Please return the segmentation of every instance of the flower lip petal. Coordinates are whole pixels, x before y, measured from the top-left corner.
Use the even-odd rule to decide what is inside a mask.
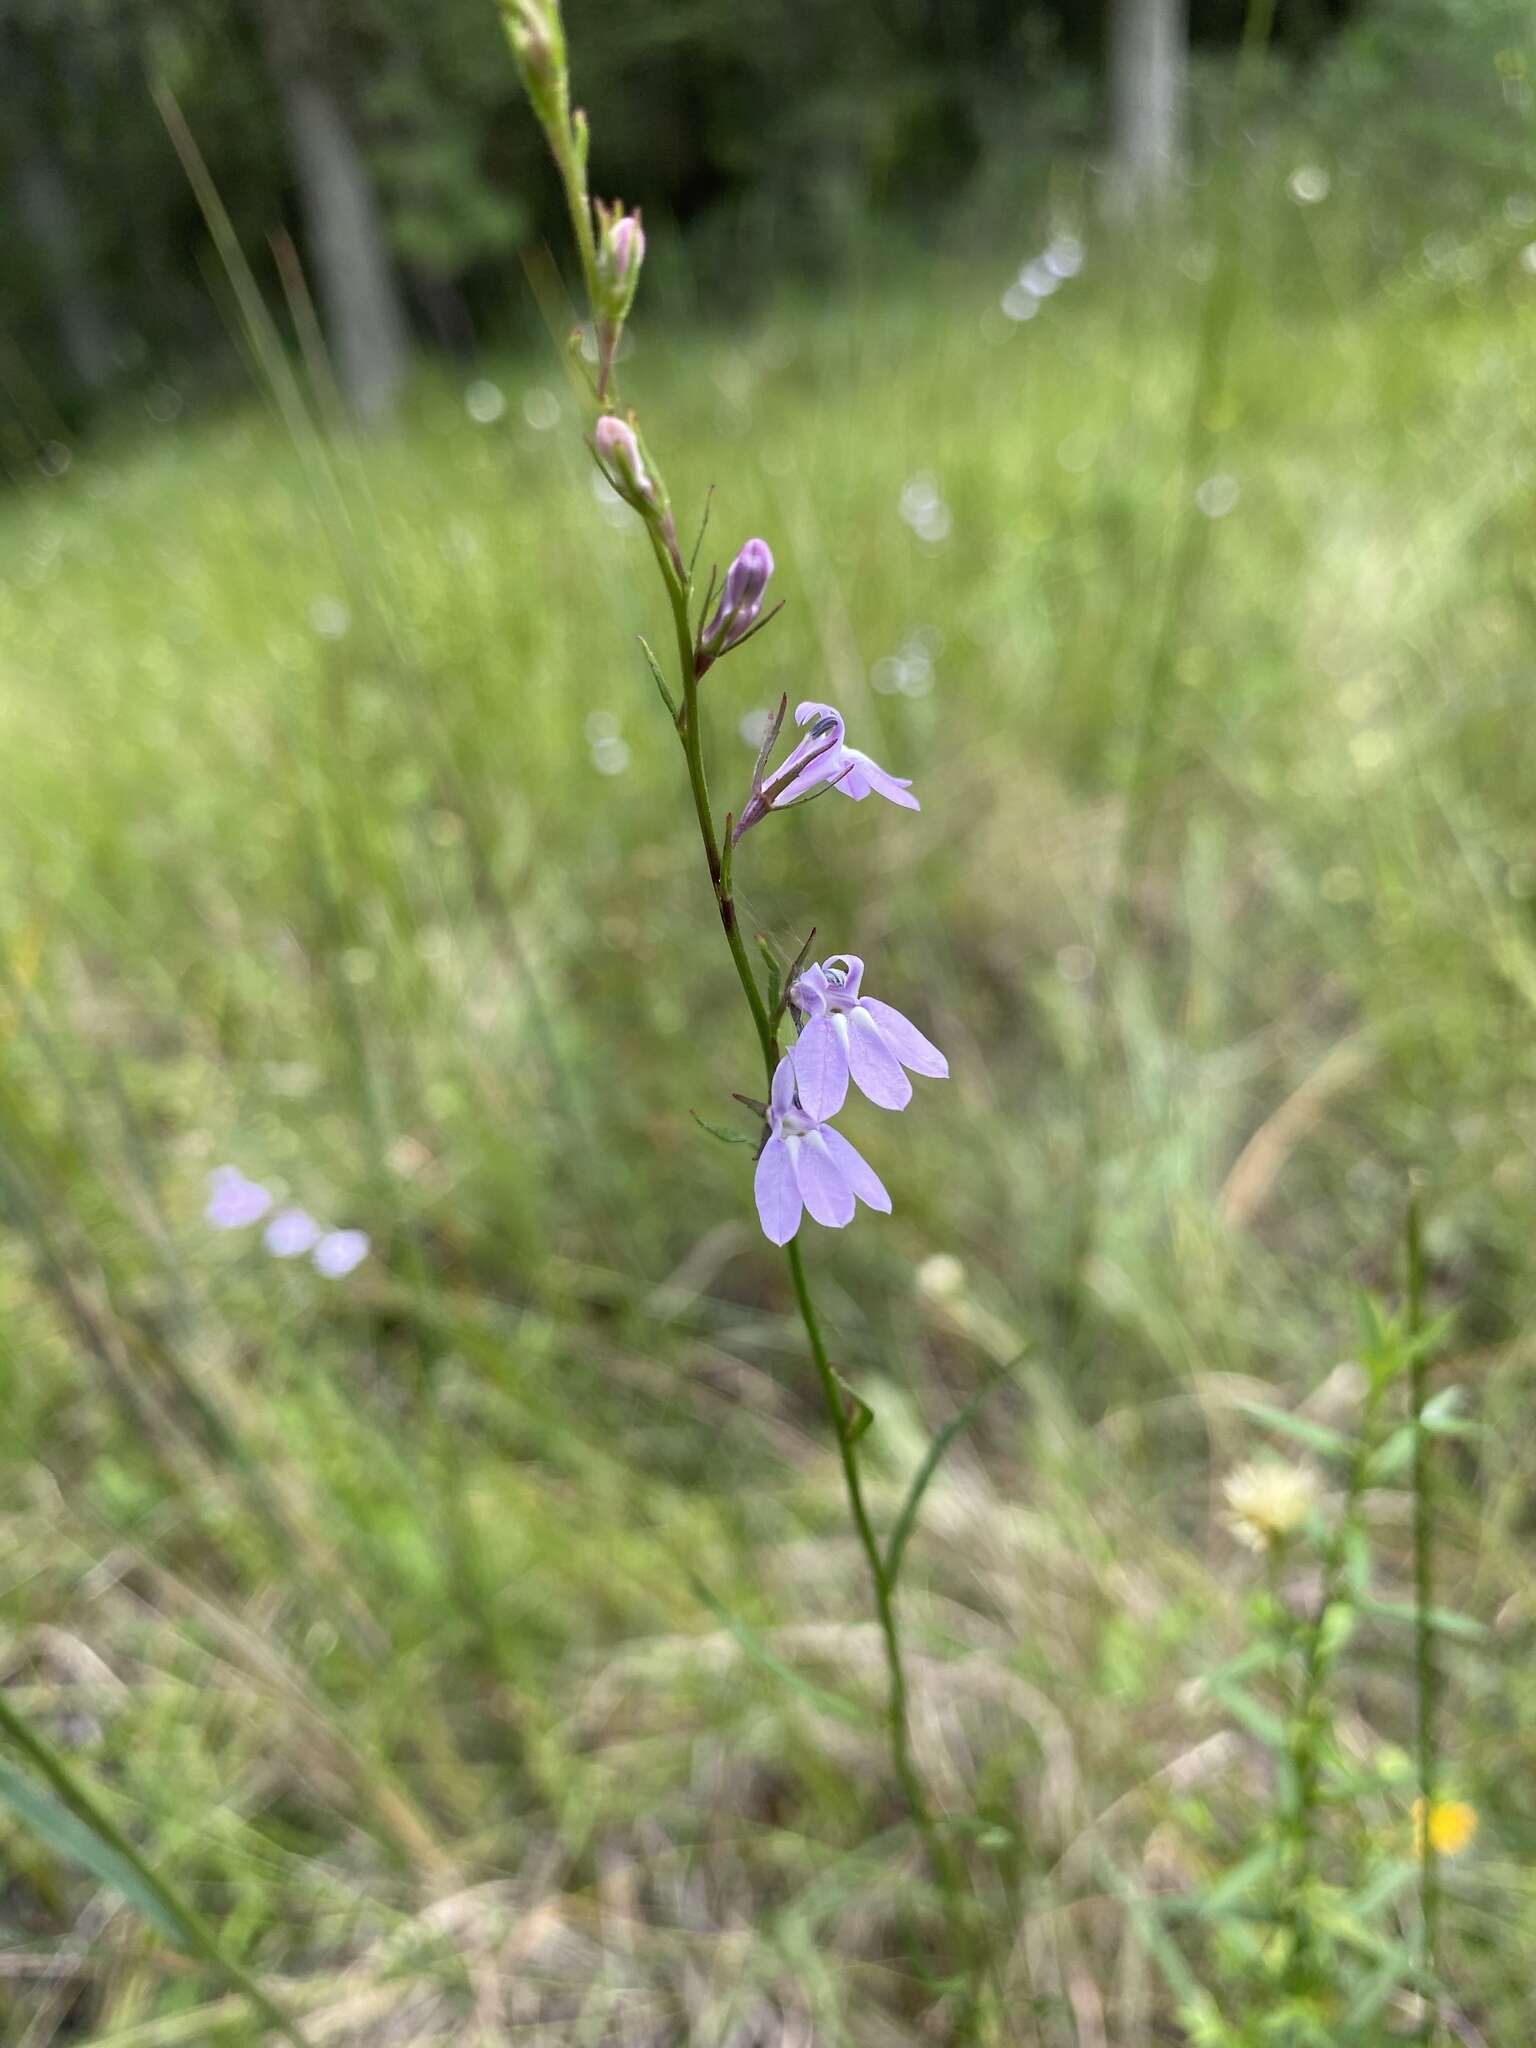
[[[851,1142],[834,1129],[827,1127],[821,1133],[823,1141],[853,1193],[871,1209],[887,1214],[891,1212],[891,1198],[881,1181]]]
[[[794,1237],[799,1227],[803,1205],[787,1143],[775,1134],[770,1137],[758,1159],[754,1179],[754,1192],[760,1223],[766,1237],[775,1245],[784,1245]]]
[[[920,802],[910,794],[911,779],[893,776],[874,762],[861,750],[845,745],[842,750],[844,760],[854,763],[853,771],[837,785],[857,801],[872,793],[878,794],[900,807],[921,810]]]
[[[886,1046],[903,1065],[912,1072],[928,1078],[948,1078],[949,1064],[945,1055],[924,1036],[902,1013],[878,999],[863,998],[861,1007],[874,1021]]]
[[[824,1014],[810,1018],[791,1051],[799,1101],[807,1115],[819,1124],[839,1112],[846,1098],[849,1075],[848,1057],[842,1035],[832,1017]]]
[[[805,1206],[815,1221],[828,1228],[843,1228],[852,1220],[855,1208],[854,1194],[826,1141],[825,1131],[819,1127],[809,1132],[791,1147],[791,1158],[796,1181]]]
[[[860,1005],[850,1013],[848,1020],[848,1061],[853,1080],[867,1098],[878,1106],[892,1111],[904,1109],[912,1097],[912,1086],[901,1064],[882,1038],[877,1021]]]

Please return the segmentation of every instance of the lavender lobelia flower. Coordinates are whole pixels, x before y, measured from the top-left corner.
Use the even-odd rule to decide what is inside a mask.
[[[334,1279],[344,1277],[355,1269],[369,1254],[370,1240],[366,1233],[355,1229],[333,1230],[320,1237],[313,1250],[313,1262],[317,1270],[325,1277]]]
[[[716,609],[700,634],[696,660],[700,674],[708,663],[735,646],[757,622],[774,563],[768,543],[755,537],[744,544],[729,567]]]
[[[896,777],[879,767],[866,753],[845,744],[843,716],[829,705],[808,701],[796,706],[795,724],[810,728],[775,776],[771,807],[783,807],[827,782],[857,801],[875,793],[902,807],[919,811],[920,803],[910,793],[911,779]]]
[[[830,1126],[810,1115],[796,1099],[794,1069],[789,1055],[782,1057],[774,1073],[769,1108],[769,1135],[757,1162],[754,1190],[762,1230],[771,1242],[782,1246],[796,1235],[804,1208],[825,1227],[842,1228],[853,1219],[856,1198],[877,1211],[889,1213],[892,1205],[886,1189],[856,1149]]]
[[[830,956],[824,963],[807,967],[791,986],[788,1000],[806,1019],[791,1054],[799,1099],[806,1112],[821,1121],[836,1114],[845,1101],[850,1077],[869,1100],[885,1109],[900,1110],[910,1101],[913,1089],[904,1069],[930,1078],[948,1078],[947,1058],[894,1007],[860,994],[864,962],[856,956]]]
[[[222,1165],[213,1170],[208,1177],[209,1194],[204,1213],[205,1222],[216,1229],[238,1229],[257,1222],[271,1208],[272,1196],[266,1188],[248,1179],[234,1165]]]
[[[765,768],[785,716],[786,700],[781,698],[776,714],[769,721],[753,774],[751,792],[732,833],[732,845],[769,813],[816,794],[824,786],[839,787],[858,800],[876,792],[904,808],[921,809],[917,799],[909,794],[911,780],[891,776],[861,751],[845,744],[843,716],[832,707],[807,701],[796,708],[796,722],[810,729],[771,776]]]
[[[268,1252],[279,1258],[288,1259],[302,1256],[312,1250],[322,1237],[322,1227],[308,1212],[298,1206],[283,1208],[274,1215],[263,1233],[263,1241]]]

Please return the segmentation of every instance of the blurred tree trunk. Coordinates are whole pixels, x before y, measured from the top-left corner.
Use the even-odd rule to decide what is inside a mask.
[[[46,283],[61,346],[70,375],[85,391],[100,391],[110,380],[115,366],[111,322],[93,279],[83,219],[64,171],[38,135],[32,135],[21,144],[14,172],[14,196],[18,219],[33,248]]]
[[[1187,0],[1111,0],[1109,16],[1108,79],[1114,164],[1111,185],[1112,208],[1123,216],[1131,216],[1165,199],[1179,169],[1184,146],[1188,58]]]
[[[408,362],[408,332],[403,302],[373,181],[341,96],[324,69],[325,51],[312,0],[257,0],[267,57],[279,96],[301,199],[307,252],[339,386],[353,414],[366,425],[381,422],[393,412]]]

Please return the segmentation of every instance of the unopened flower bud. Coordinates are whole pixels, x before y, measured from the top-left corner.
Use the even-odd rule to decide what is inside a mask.
[[[557,111],[563,78],[565,59],[564,36],[557,5],[548,0],[503,0],[503,17],[515,59],[536,112],[547,125]]]
[[[598,222],[597,257],[598,317],[616,328],[626,319],[633,300],[646,247],[640,214],[625,214],[617,201],[610,209],[598,202],[595,208]]]
[[[700,638],[700,653],[711,660],[737,644],[751,629],[760,615],[766,588],[775,566],[769,545],[758,537],[746,541],[729,567],[717,606]]]
[[[627,502],[642,512],[660,509],[660,500],[656,485],[647,471],[636,434],[626,422],[611,414],[605,414],[597,423],[593,436],[595,448],[612,485]]]

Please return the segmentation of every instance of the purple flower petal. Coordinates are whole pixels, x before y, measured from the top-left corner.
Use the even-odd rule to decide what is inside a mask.
[[[266,1188],[248,1179],[233,1165],[226,1165],[215,1168],[208,1178],[209,1195],[204,1211],[204,1221],[213,1228],[222,1229],[242,1228],[259,1221],[271,1206],[272,1197]]]
[[[775,1126],[794,1108],[795,1092],[795,1078],[793,1064],[788,1053],[782,1055],[775,1070],[770,1091],[770,1123]]]
[[[311,1251],[322,1238],[321,1225],[307,1211],[297,1207],[288,1207],[275,1214],[262,1234],[265,1247],[273,1256],[286,1259],[301,1256]]]
[[[854,1146],[834,1129],[824,1128],[821,1134],[834,1163],[839,1169],[852,1192],[870,1208],[889,1215],[891,1209],[891,1199],[883,1184]]]
[[[912,1098],[911,1084],[896,1057],[887,1047],[874,1018],[861,1006],[848,1017],[848,1060],[853,1080],[869,1100],[888,1110],[902,1110]]]
[[[773,1135],[766,1143],[757,1163],[754,1182],[754,1191],[761,1226],[766,1237],[776,1245],[787,1244],[795,1235],[801,1219],[802,1203],[787,1145],[782,1138]]]
[[[897,805],[917,811],[921,809],[919,801],[910,794],[911,778],[897,778],[881,768],[860,750],[845,745],[841,751],[842,764],[854,764],[834,785],[854,800],[861,800],[871,794],[878,794]]]
[[[814,970],[822,974],[824,982],[830,978],[825,975],[825,967],[841,964],[843,979],[840,990],[842,996],[851,1001],[858,999],[862,978],[864,962],[860,956],[837,955],[828,957],[822,967]]]
[[[792,984],[789,993],[791,1004],[804,1015],[813,1018],[827,1015],[827,996],[830,982],[821,964],[812,964],[803,971]]]
[[[313,1250],[313,1264],[324,1277],[336,1279],[347,1276],[366,1258],[370,1249],[370,1240],[366,1233],[355,1229],[344,1229],[329,1232],[320,1237]]]
[[[789,1148],[797,1184],[805,1206],[815,1221],[829,1228],[841,1228],[851,1221],[855,1210],[855,1196],[826,1142],[827,1133],[820,1126],[792,1142]]]
[[[822,1122],[836,1114],[846,1098],[849,1075],[848,1056],[836,1021],[831,1016],[823,1015],[810,1018],[792,1050],[796,1086],[802,1108],[813,1121]]]
[[[948,1059],[906,1018],[890,1005],[875,999],[864,999],[860,1007],[873,1019],[886,1046],[909,1071],[931,1078],[947,1078],[949,1073]]]

